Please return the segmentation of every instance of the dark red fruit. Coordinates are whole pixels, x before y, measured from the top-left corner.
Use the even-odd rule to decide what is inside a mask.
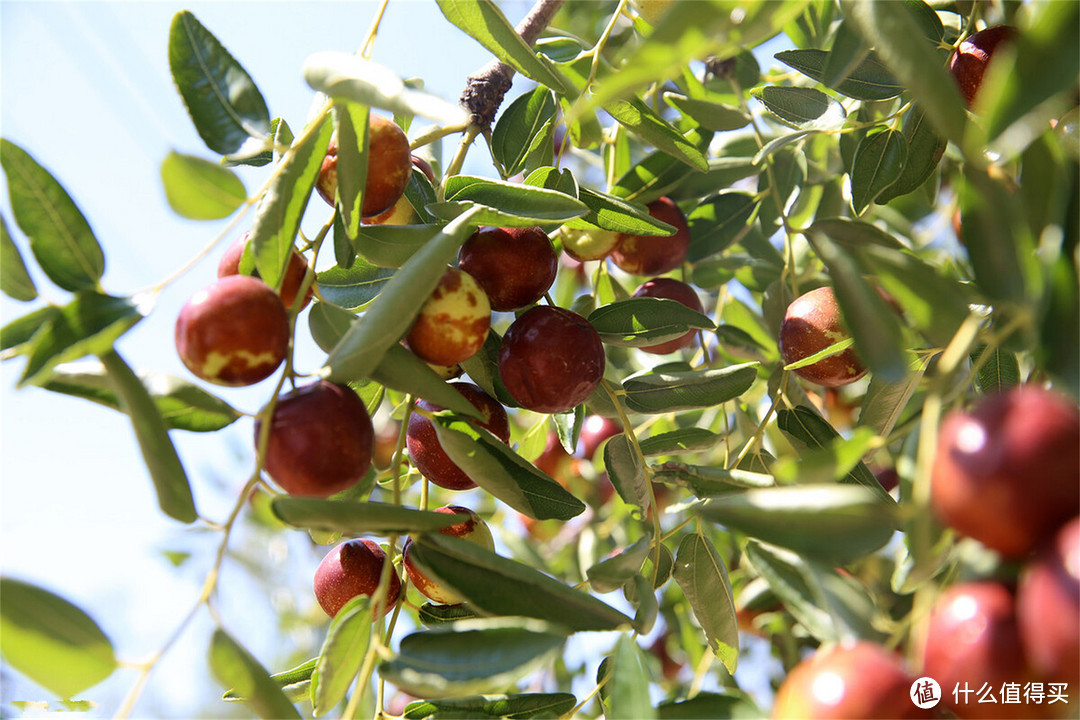
[[[916,679],[906,670],[901,656],[867,640],[821,649],[808,659],[801,662],[788,674],[777,693],[771,717],[778,719],[797,718],[807,720],[821,719],[838,720],[846,719],[859,720],[933,717],[931,711],[921,709],[912,702],[909,689]]]
[[[647,205],[651,216],[676,228],[672,235],[666,237],[619,234],[618,243],[610,255],[615,264],[625,272],[636,275],[661,275],[679,267],[685,259],[690,243],[690,234],[688,225],[684,214],[670,198],[663,197]]]
[[[649,297],[674,300],[693,310],[700,313],[704,312],[700,299],[692,287],[684,282],[672,278],[658,277],[650,280],[643,284],[634,292],[633,297]],[[665,354],[677,351],[690,346],[694,343],[696,331],[692,330],[678,338],[651,346],[638,348],[645,352],[655,354]]]
[[[308,263],[302,254],[294,250],[290,258],[281,287],[279,294],[286,309],[290,309],[303,283],[308,267]],[[238,237],[228,248],[219,263],[217,274],[219,278],[239,274],[239,264],[249,241],[250,231]],[[310,302],[314,288],[312,283],[308,288],[299,310],[303,310]],[[254,271],[252,276],[258,278],[258,272]]]
[[[250,385],[269,377],[283,361],[286,355],[290,336],[288,314],[279,296],[258,278],[237,275],[223,278],[193,295],[181,309],[174,328],[174,340],[179,355],[185,366],[199,378],[219,385],[232,386]]]
[[[1077,447],[1080,434],[1080,412],[1071,400],[1035,386],[1026,386],[983,398],[970,412],[954,411],[942,423],[931,476],[931,503],[938,516],[948,525],[1008,557],[1022,557],[1050,539],[1058,528],[1074,516],[1080,503],[1080,454]]]
[[[585,418],[579,437],[576,455],[587,460],[592,460],[602,442],[622,431],[622,425],[610,418],[598,415],[593,415]]]
[[[542,413],[566,412],[583,402],[598,387],[604,373],[605,355],[599,335],[586,319],[568,310],[550,306],[537,306],[525,312],[513,322],[502,339],[498,356],[498,369],[507,391],[523,407]]]
[[[822,287],[803,294],[788,306],[780,331],[779,348],[784,363],[789,364],[802,360],[850,337],[843,323],[841,314],[832,287]],[[827,387],[836,387],[852,383],[866,374],[866,369],[856,355],[852,347],[845,350],[814,363],[794,370],[797,375],[811,382]]]
[[[1052,541],[1024,570],[1017,594],[1017,611],[1021,638],[1027,658],[1038,676],[1052,682],[1070,683],[1075,702],[1077,683],[1080,678],[1080,516],[1066,524]]]
[[[451,505],[436,509],[437,513],[467,515],[468,519],[441,529],[439,533],[469,541],[494,552],[494,543],[490,530],[485,522],[472,510],[464,507]],[[410,580],[420,592],[434,602],[447,605],[462,603],[464,599],[442,583],[423,572],[411,558],[412,539],[410,537],[403,549],[403,564]]]
[[[394,207],[403,194],[411,177],[412,160],[407,135],[394,123],[381,115],[371,114],[369,118],[368,133],[367,175],[363,193],[361,214],[365,217],[375,217]],[[337,188],[337,158],[338,146],[336,138],[331,141],[321,167],[316,186],[319,193],[332,207],[335,203]]]
[[[433,423],[422,415],[415,413],[410,416],[406,437],[410,460],[419,472],[431,482],[440,487],[451,490],[466,490],[476,487],[476,483],[449,458],[439,442]],[[475,407],[480,410],[486,420],[479,424],[508,444],[510,435],[509,421],[505,409],[500,403],[474,384],[465,382],[452,382],[452,386]],[[416,406],[433,413],[444,409],[425,400],[419,400]]]
[[[944,592],[934,604],[927,630],[923,674],[936,680],[942,688],[943,702],[963,718],[994,718],[1031,717],[1031,706],[1001,703],[1000,692],[1004,682],[1023,684],[1033,679],[1023,654],[1018,629],[1013,596],[1005,586],[995,582],[976,582],[955,585]],[[998,703],[978,703],[978,693],[986,682],[993,690]],[[956,697],[952,691],[958,686],[961,690]],[[962,692],[966,687],[972,691],[968,696]]]
[[[348,601],[357,596],[371,596],[377,590],[386,560],[386,554],[376,542],[365,539],[354,539],[336,545],[321,561],[314,575],[313,587],[316,598],[322,608],[330,617],[334,617]],[[401,593],[401,581],[391,566],[387,592],[382,602],[382,615],[386,616]],[[373,619],[378,616],[373,611]]]
[[[370,467],[374,451],[374,431],[366,406],[351,388],[320,381],[296,389],[279,397],[273,413],[266,452],[265,470],[284,491],[292,495],[326,497],[347,489],[362,479]],[[256,422],[255,441],[258,447],[261,424]]]
[[[472,276],[487,294],[492,309],[498,311],[512,311],[531,305],[543,297],[554,281],[558,265],[557,255],[548,237],[539,227],[517,228],[484,227],[473,234],[463,245],[459,254],[459,268]]]
[[[962,42],[950,60],[949,68],[956,81],[967,106],[973,107],[987,67],[993,54],[1002,42],[1009,43],[1017,37],[1017,29],[1011,26],[999,25],[982,30],[971,35]]]

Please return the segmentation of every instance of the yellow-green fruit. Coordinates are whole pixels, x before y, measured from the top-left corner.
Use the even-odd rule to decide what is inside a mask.
[[[487,295],[469,274],[456,268],[448,268],[435,290],[423,306],[412,328],[406,337],[406,344],[416,355],[429,364],[451,366],[461,363],[474,355],[483,345],[490,327],[491,308]]]
[[[668,10],[672,4],[672,0],[633,0],[632,4],[643,18],[652,25],[656,25]]]
[[[580,262],[604,259],[616,246],[619,239],[618,233],[599,229],[590,231],[563,228],[561,235],[563,248],[569,256]]]

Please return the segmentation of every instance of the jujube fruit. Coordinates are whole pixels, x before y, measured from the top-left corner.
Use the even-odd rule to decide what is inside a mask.
[[[805,359],[851,336],[843,324],[841,313],[832,288],[822,287],[803,294],[789,305],[781,325],[779,344],[780,355],[786,365]],[[836,387],[852,383],[862,377],[867,371],[852,347],[843,351],[792,371],[796,374],[813,383],[828,387]]]
[[[406,337],[406,344],[413,353],[432,365],[453,366],[470,358],[482,347],[490,328],[491,314],[490,304],[486,294],[476,281],[467,273],[456,268],[448,268],[429,298],[421,308],[413,325]]]
[[[587,399],[602,381],[605,363],[605,353],[598,333],[586,319],[569,310],[545,305],[534,307],[522,314],[510,325],[501,342],[498,357],[498,372],[508,392],[523,407],[540,413],[555,413],[568,411]]]
[[[575,454],[584,459],[591,460],[603,442],[609,438],[624,431],[621,424],[613,419],[600,415],[591,415],[585,419],[580,434]]]
[[[347,489],[361,480],[371,465],[374,452],[374,430],[365,404],[352,389],[323,380],[300,387],[280,396],[272,414],[264,466],[271,478],[289,495],[327,497]],[[256,422],[255,441],[258,446],[262,423]]]
[[[531,305],[543,297],[554,281],[558,266],[557,256],[550,240],[540,227],[512,228],[483,227],[467,239],[460,249],[458,267],[473,277],[487,295],[492,311],[512,311]]]
[[[461,506],[449,505],[434,510],[438,513],[468,515],[467,519],[438,530],[441,534],[465,540],[492,551],[495,549],[493,537],[487,525],[479,515],[470,509]],[[465,600],[455,592],[419,568],[412,558],[412,540],[410,537],[403,549],[403,565],[412,584],[424,595],[435,603],[450,605],[461,603]]]
[[[662,197],[647,206],[649,215],[676,228],[671,236],[649,236],[621,233],[616,246],[610,253],[611,258],[620,269],[634,275],[661,275],[679,267],[685,259],[690,245],[690,232],[685,216],[681,210],[670,198]]]
[[[367,172],[363,193],[361,213],[363,217],[377,216],[392,208],[403,194],[410,180],[412,164],[408,138],[395,123],[380,115],[370,114],[368,125]],[[337,173],[338,149],[337,138],[332,138],[322,164],[316,186],[319,193],[332,207],[335,203],[338,183]]]
[[[308,263],[304,256],[294,249],[285,271],[279,294],[286,309],[291,309],[304,280],[308,267]],[[228,248],[221,258],[216,272],[219,278],[240,274],[239,267],[243,255],[249,243],[250,231],[238,237]],[[307,289],[304,299],[298,310],[303,310],[310,302],[313,295],[314,287],[314,281]],[[260,277],[258,272],[254,271],[252,275],[255,279]]]
[[[644,283],[633,293],[633,297],[649,297],[674,300],[691,309],[700,313],[704,312],[700,299],[692,287],[686,283],[673,278],[657,277]],[[692,330],[679,337],[671,340],[646,347],[639,347],[642,351],[653,354],[669,354],[693,345],[697,331]]]
[[[1080,412],[1072,401],[1036,386],[1025,386],[982,398],[970,411],[954,411],[943,419],[931,473],[931,506],[943,522],[1008,557],[1022,557],[1053,536],[1057,529],[1076,514],[1080,499],[1080,454],[1077,449],[1080,432]]]
[[[561,233],[563,250],[573,259],[580,262],[605,259],[614,249],[619,241],[619,234],[615,232],[601,229],[589,230],[582,230],[563,227]]]
[[[1074,691],[1080,675],[1080,516],[1066,524],[1053,539],[1023,570],[1017,594],[1017,612],[1021,639],[1029,662],[1038,675],[1051,681],[1070,683]]]
[[[950,59],[949,68],[958,86],[966,104],[969,108],[973,107],[987,67],[994,53],[1001,44],[1013,41],[1018,35],[1016,28],[1006,25],[1000,25],[981,30],[964,39]]]
[[[254,384],[270,376],[282,364],[287,352],[290,335],[288,315],[280,297],[262,281],[253,277],[236,275],[222,278],[194,294],[181,309],[174,328],[175,345],[182,362],[196,376],[206,381],[225,386],[242,386]]]
[[[335,617],[348,601],[358,596],[372,596],[378,588],[387,557],[383,549],[373,541],[365,539],[353,539],[338,544],[322,559],[314,575],[313,588],[317,600],[324,611],[331,617]],[[386,594],[382,601],[382,614],[387,615],[401,593],[401,581],[392,566],[389,572],[389,581]],[[372,620],[377,617],[372,606]]]
[[[440,487],[451,490],[466,490],[476,487],[476,483],[461,468],[454,464],[440,444],[433,422],[417,412],[410,416],[407,430],[406,439],[410,460],[419,472],[431,482]],[[465,382],[455,382],[449,384],[482,413],[485,421],[478,423],[505,443],[509,443],[510,431],[509,420],[505,409],[500,403],[474,384]],[[432,412],[440,412],[443,408],[426,400],[419,400],[416,407]]]

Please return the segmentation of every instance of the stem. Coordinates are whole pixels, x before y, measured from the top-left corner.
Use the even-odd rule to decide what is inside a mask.
[[[382,0],[374,18],[364,43],[362,46],[361,55],[366,59],[370,59],[375,39],[380,25],[388,5],[389,0]]]

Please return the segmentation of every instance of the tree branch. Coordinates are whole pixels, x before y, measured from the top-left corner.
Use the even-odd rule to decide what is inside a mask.
[[[493,60],[478,71],[468,77],[466,87],[461,96],[460,103],[471,114],[471,122],[483,129],[489,129],[506,93],[510,89],[515,70],[501,61]],[[533,8],[515,29],[526,43],[532,46],[566,0],[538,0]]]

